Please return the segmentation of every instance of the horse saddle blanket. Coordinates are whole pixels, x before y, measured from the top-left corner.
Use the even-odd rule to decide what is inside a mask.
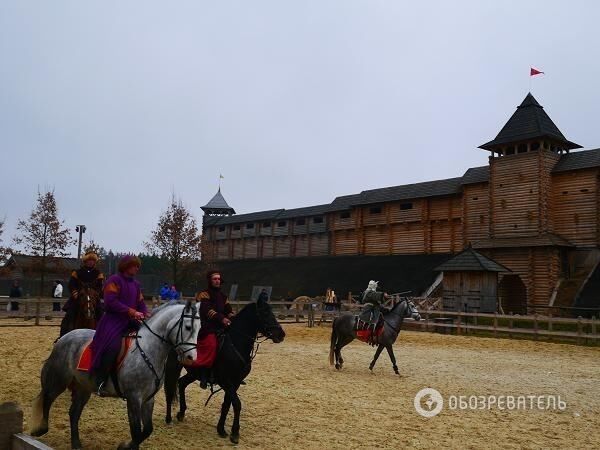
[[[376,327],[374,332],[372,328],[368,329],[358,330],[356,332],[357,338],[362,341],[367,343],[372,342],[374,337],[378,337],[382,334],[383,330],[383,325],[379,325],[381,326]]]
[[[136,332],[132,332],[126,336],[122,337],[122,342],[121,349],[115,363],[114,368],[117,372],[120,369],[125,357],[128,353],[136,335]],[[77,365],[77,370],[88,372],[90,371],[93,359],[93,352],[91,348],[91,339],[85,346]]]
[[[383,316],[380,314],[377,320],[369,321],[371,320],[363,320],[362,315],[356,317],[356,326],[355,324],[356,334],[358,339],[364,342],[371,342],[373,337],[377,337],[381,335],[383,331],[384,327]]]

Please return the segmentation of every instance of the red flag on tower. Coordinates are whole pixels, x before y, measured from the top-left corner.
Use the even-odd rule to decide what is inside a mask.
[[[532,67],[530,69],[530,76],[535,76],[540,74],[544,74],[544,72],[542,71],[540,71]]]

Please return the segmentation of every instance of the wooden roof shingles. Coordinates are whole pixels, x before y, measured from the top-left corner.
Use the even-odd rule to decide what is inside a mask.
[[[550,246],[567,247],[574,247],[569,241],[558,235],[553,233],[544,233],[544,234],[533,236],[512,237],[485,239],[473,243],[473,247],[477,249],[496,248],[509,248],[532,247],[546,247]]]
[[[481,145],[479,148],[491,150],[500,145],[538,138],[549,138],[562,143],[566,148],[571,149],[580,148],[581,146],[568,140],[557,127],[531,93],[528,93],[526,97],[493,140]]]
[[[570,153],[562,155],[560,159],[551,172],[555,173],[588,168],[599,167],[600,165],[600,147],[599,149],[595,149]]]
[[[286,219],[291,218],[304,217],[319,216],[326,213],[330,211],[331,204],[325,204],[321,205],[311,206],[306,207],[284,210],[276,219]]]
[[[462,272],[467,271],[490,272],[510,272],[510,270],[502,265],[472,249],[474,248],[469,247],[467,249],[435,268],[435,271],[443,272],[458,271]]]

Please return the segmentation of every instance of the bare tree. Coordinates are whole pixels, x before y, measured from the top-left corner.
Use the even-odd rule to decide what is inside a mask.
[[[90,239],[90,240],[86,245],[85,244],[83,249],[84,253],[92,252],[96,254],[100,259],[104,259],[107,255],[107,251],[100,245],[92,239]]]
[[[47,266],[48,258],[68,256],[66,248],[74,242],[69,233],[68,229],[64,227],[64,223],[58,219],[58,211],[54,191],[48,191],[38,193],[36,203],[29,217],[18,221],[17,230],[21,233],[14,237],[14,243],[30,254],[39,258],[37,266],[40,273],[40,296],[44,291],[44,283]]]
[[[201,240],[196,220],[183,204],[173,196],[167,210],[160,215],[157,226],[151,233],[150,242],[144,242],[144,246],[150,253],[157,254],[166,259],[170,265],[173,283],[178,286],[182,278],[181,276],[185,269],[200,258],[201,250],[200,246]]]
[[[4,262],[7,258],[10,253],[11,253],[11,249],[2,245],[3,239],[2,241],[2,236],[5,230],[4,228],[5,224],[5,219],[1,219],[0,222],[0,263]]]

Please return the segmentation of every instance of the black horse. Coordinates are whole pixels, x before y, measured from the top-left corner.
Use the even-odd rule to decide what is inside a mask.
[[[255,353],[255,345],[260,334],[278,344],[284,340],[285,333],[273,314],[271,307],[264,299],[245,306],[233,319],[227,331],[223,333],[219,340],[219,350],[213,368],[213,383],[220,386],[225,394],[217,429],[219,436],[224,437],[229,436],[225,430],[225,422],[231,405],[233,405],[234,415],[230,439],[236,445],[239,441],[241,402],[237,392],[239,387],[250,372],[252,360]],[[177,359],[175,354],[171,354],[168,359],[165,377],[165,389],[167,409],[166,416],[166,423],[172,423],[171,410],[172,403],[177,387],[179,392],[180,408],[176,418],[180,421],[184,419],[186,408],[185,389],[191,383],[200,379],[198,369],[186,367],[187,374],[180,378],[182,366]]]
[[[372,371],[376,362],[385,347],[392,363],[394,372],[399,376],[399,371],[394,353],[392,347],[396,340],[400,332],[404,318],[411,317],[415,320],[420,320],[420,315],[416,307],[412,301],[404,297],[388,311],[383,314],[383,329],[381,335],[376,338],[377,349],[369,368]],[[341,355],[341,349],[357,338],[357,317],[349,312],[341,315],[333,321],[330,345],[329,361],[332,366],[335,362],[335,369],[341,370],[343,366],[344,361]]]

